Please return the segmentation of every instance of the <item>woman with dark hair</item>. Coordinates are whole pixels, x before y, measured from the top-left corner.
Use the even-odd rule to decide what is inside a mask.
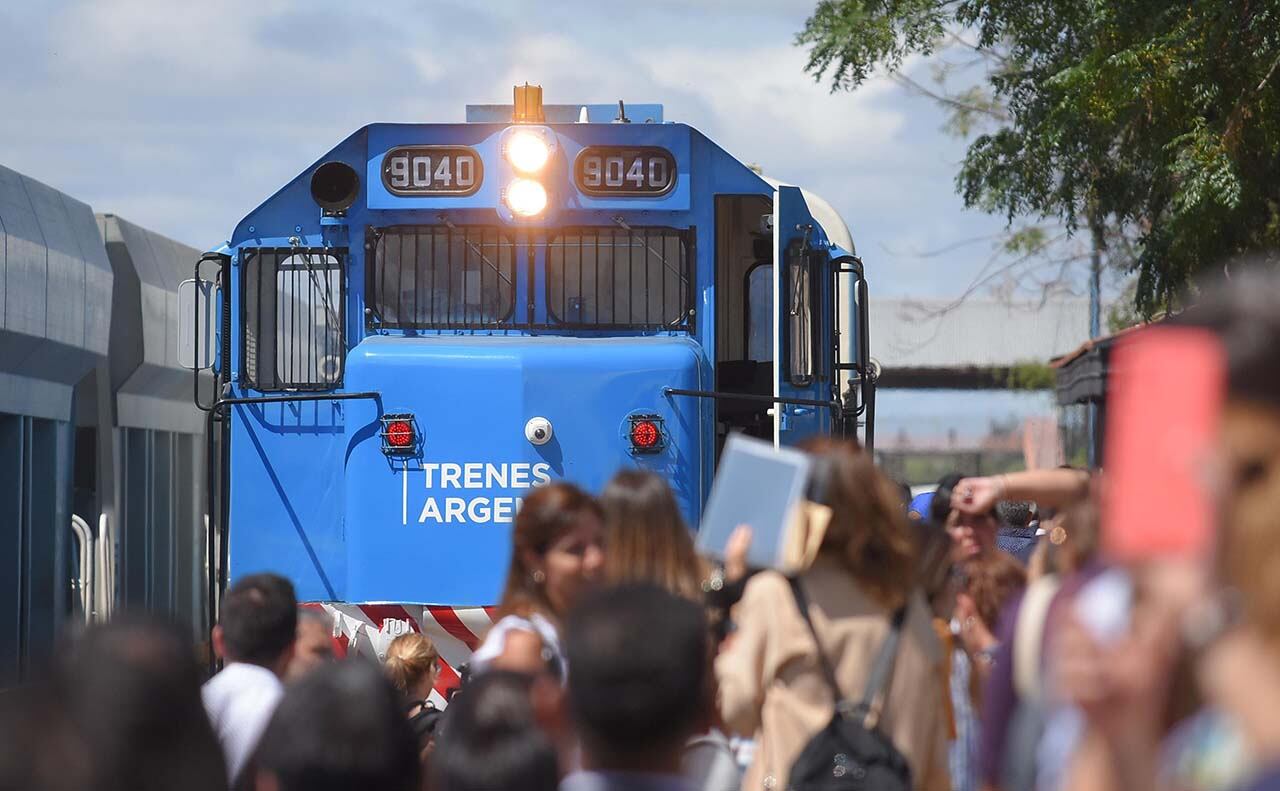
[[[539,726],[532,702],[535,680],[528,675],[507,671],[494,670],[477,679],[459,693],[449,707],[439,740],[439,748],[431,768],[433,791],[556,791],[560,773],[555,746]]]
[[[557,482],[536,488],[524,501],[515,520],[511,561],[497,621],[473,655],[470,668],[474,674],[491,667],[535,674],[549,672],[563,679],[566,669],[558,633],[564,617],[582,593],[599,583],[604,562],[602,516],[599,503],[573,484]]]
[[[867,684],[873,664],[896,621],[902,635],[879,712],[878,725],[907,760],[916,789],[949,790],[946,755],[947,726],[941,711],[944,689],[938,670],[941,657],[928,606],[915,592],[916,555],[897,487],[876,469],[870,456],[853,444],[820,439],[805,446],[815,460],[809,499],[831,510],[825,528],[815,520],[806,525],[818,547],[815,560],[797,576],[813,631],[806,622],[789,581],[778,572],[764,571],[751,578],[733,616],[738,629],[716,662],[721,714],[730,727],[742,735],[755,735],[758,747],[743,788],[780,788],[786,784],[791,766],[810,739],[833,718],[833,697],[857,700]],[[830,665],[839,689],[829,689],[822,663]]]
[[[999,524],[993,504],[984,511],[962,510],[953,507],[952,502],[956,488],[964,478],[958,474],[952,474],[943,477],[939,482],[930,506],[931,519],[938,524],[944,525],[954,544],[954,560],[961,563],[996,550]]]
[[[606,486],[601,497],[606,540],[609,551],[605,559],[604,579],[611,584],[642,581],[656,584],[676,595],[700,602],[702,597],[703,566],[695,551],[694,544],[669,485],[663,477],[645,470],[627,469],[617,473]]]

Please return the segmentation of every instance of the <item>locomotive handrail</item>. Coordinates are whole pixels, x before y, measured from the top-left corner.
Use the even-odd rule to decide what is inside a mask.
[[[869,292],[863,261],[857,255],[842,255],[831,259],[833,284],[838,291],[838,279],[840,274],[853,274],[856,278],[859,329],[857,361],[850,367],[859,374],[860,404],[854,415],[865,414],[864,429],[864,446],[869,452],[874,450],[875,414],[875,401],[878,371],[872,371],[869,337]],[[849,370],[850,366],[841,362],[838,355],[834,356],[835,370]],[[837,300],[836,309],[838,317],[839,305]]]
[[[215,472],[213,430],[215,418],[227,406],[275,403],[304,402],[343,400],[373,400],[381,406],[382,395],[376,391],[346,393],[296,393],[268,396],[227,396],[217,399],[206,413],[205,435],[206,447],[206,513],[211,515],[213,526],[208,532],[206,548],[211,565],[207,582],[209,628],[217,623],[218,598],[226,583],[226,572],[229,543],[225,534],[227,526],[227,509],[229,505],[229,479],[227,473],[229,454],[225,434],[229,427],[229,421],[221,421],[225,439],[222,445],[220,507],[215,513],[213,502],[215,487]],[[210,672],[216,671],[217,659],[210,650]]]
[[[211,411],[215,411],[224,406],[260,403],[280,403],[298,401],[353,400],[381,400],[381,393],[374,391],[348,393],[293,393],[276,396],[228,397],[219,398],[214,404]]]
[[[842,407],[839,401],[831,400],[826,401],[815,399],[793,398],[721,391],[709,391],[664,387],[663,391],[664,395],[680,395],[693,397],[730,400],[743,400],[793,405],[823,407],[837,409]]]

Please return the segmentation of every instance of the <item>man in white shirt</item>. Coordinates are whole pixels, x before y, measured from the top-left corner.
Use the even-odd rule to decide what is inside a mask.
[[[213,648],[226,664],[221,672],[204,684],[202,691],[203,702],[226,758],[228,779],[234,787],[258,743],[283,694],[282,678],[293,655],[297,624],[297,604],[293,586],[288,580],[273,574],[255,574],[240,579],[222,599],[220,621],[212,631]]]

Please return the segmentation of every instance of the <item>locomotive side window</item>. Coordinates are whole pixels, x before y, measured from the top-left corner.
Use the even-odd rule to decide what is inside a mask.
[[[747,281],[746,322],[746,359],[758,362],[768,362],[773,360],[773,339],[774,317],[773,290],[773,265],[769,263],[759,263],[748,270]]]
[[[242,298],[244,385],[262,391],[331,389],[341,385],[345,355],[344,322],[346,251],[333,249],[263,248],[244,250],[244,279]]]
[[[547,248],[547,297],[549,318],[554,324],[584,328],[687,329],[691,321],[693,232],[667,228],[582,228],[567,228],[549,238]]]
[[[514,308],[515,258],[514,243],[495,228],[487,226],[397,226],[372,230],[373,252],[372,265],[368,267],[368,302],[382,327],[408,329],[482,328],[508,325]]]

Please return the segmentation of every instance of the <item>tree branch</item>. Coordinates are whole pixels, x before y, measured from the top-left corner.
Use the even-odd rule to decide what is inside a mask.
[[[988,284],[1000,276],[1016,269],[1042,252],[1051,245],[1067,237],[1068,233],[1064,231],[1058,235],[1047,239],[1041,244],[1035,247],[1024,254],[988,273],[991,266],[999,257],[995,255],[969,285],[962,294],[946,305],[936,310],[925,311],[923,315],[930,318],[938,318],[959,308],[963,302],[984,286]]]
[[[1002,55],[995,51],[970,42],[964,39],[958,34],[952,31],[948,31],[947,36],[952,42],[973,50],[986,58],[994,59],[1002,64],[1008,64],[1009,60],[1007,56]]]
[[[1258,93],[1262,91],[1280,66],[1280,56],[1278,56],[1272,63],[1267,73],[1256,87],[1254,93]]]
[[[997,235],[986,235],[959,240],[936,249],[917,253],[901,253],[881,244],[881,248],[887,253],[899,257],[907,257],[921,259],[935,258],[969,245],[981,242],[994,240]]]
[[[889,74],[890,78],[899,84],[917,92],[946,106],[965,112],[980,114],[1001,122],[1008,122],[1008,116],[1003,111],[966,102],[953,97],[933,91],[899,71],[894,71]]]

